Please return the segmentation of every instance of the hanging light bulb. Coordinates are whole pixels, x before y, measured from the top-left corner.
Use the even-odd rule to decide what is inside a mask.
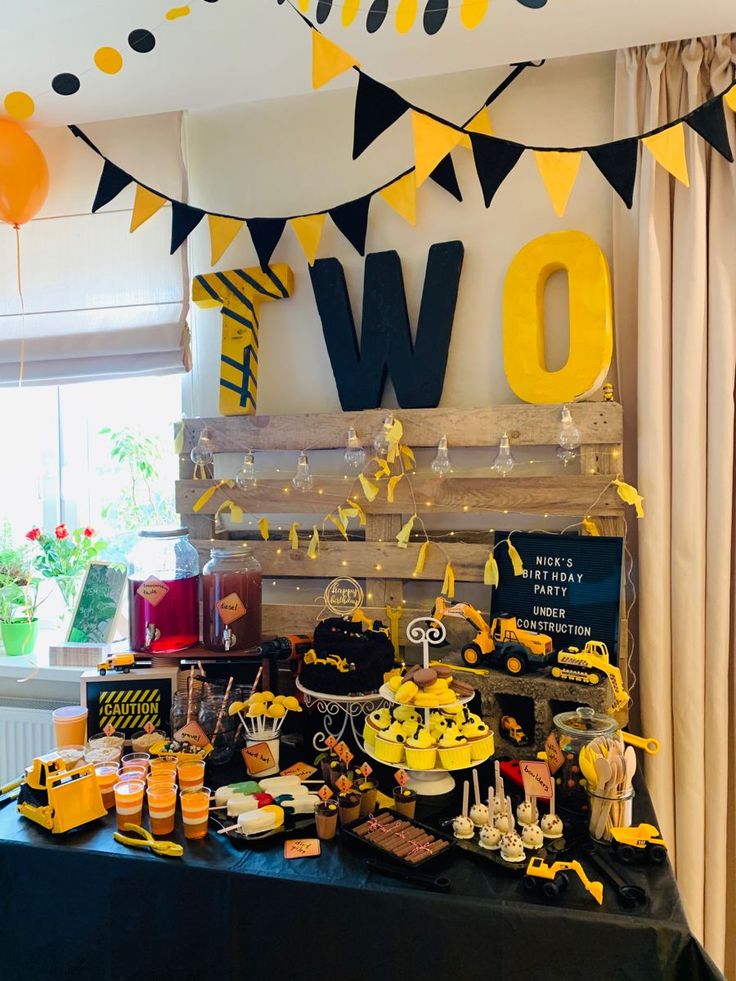
[[[237,486],[244,491],[255,490],[257,486],[257,479],[254,461],[254,454],[250,449],[245,452],[242,466],[235,479]]]
[[[200,433],[197,443],[192,449],[190,454],[190,458],[195,465],[195,478],[200,477],[207,476],[207,469],[213,465],[214,461],[214,454],[212,448],[211,434],[209,429],[205,427]]]
[[[376,435],[373,442],[375,456],[380,459],[384,459],[388,456],[389,444],[388,434],[394,422],[394,418],[393,414],[389,414],[384,418],[381,430]]]
[[[348,431],[347,442],[344,458],[350,470],[357,473],[363,469],[366,459],[366,454],[354,428],[350,427]]]
[[[299,455],[296,472],[292,480],[292,483],[295,489],[301,492],[306,492],[312,489],[313,485],[313,480],[306,451],[302,451]]]
[[[580,445],[581,440],[581,436],[580,432],[574,424],[569,408],[564,405],[561,411],[561,427],[558,436],[558,444],[557,455],[563,462],[566,465],[577,456],[577,449]]]
[[[448,444],[446,434],[440,438],[437,448],[437,454],[431,464],[431,471],[441,478],[447,475],[450,471],[451,465],[448,453]]]
[[[513,470],[515,463],[510,447],[508,435],[505,432],[500,439],[498,451],[497,455],[492,465],[492,469],[501,476],[505,476]]]

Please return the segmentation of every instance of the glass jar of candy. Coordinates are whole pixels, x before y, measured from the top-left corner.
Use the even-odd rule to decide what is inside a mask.
[[[545,747],[549,766],[555,781],[556,807],[562,812],[571,815],[586,815],[589,811],[589,799],[587,794],[585,777],[580,766],[579,756],[581,748],[599,737],[612,737],[619,728],[618,722],[609,715],[598,714],[591,707],[579,707],[574,711],[562,712],[553,717],[554,727],[547,738]]]
[[[130,645],[133,650],[153,655],[168,654],[196,646],[199,641],[199,561],[196,549],[191,545],[186,527],[165,529],[144,529],[139,532],[138,540],[129,557],[128,582]]]
[[[197,720],[213,747],[212,751],[208,758],[208,764],[217,765],[227,763],[232,757],[234,750],[236,732],[239,725],[238,715],[230,715],[228,711],[232,698],[228,697],[227,702],[223,694],[218,695],[208,694],[203,698],[198,711]]]
[[[260,644],[262,624],[262,580],[261,567],[246,542],[228,542],[211,549],[211,558],[203,568],[203,644],[211,650],[228,652],[245,650]]]

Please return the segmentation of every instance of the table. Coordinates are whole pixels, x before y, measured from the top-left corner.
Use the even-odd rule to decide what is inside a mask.
[[[0,885],[2,926],[1,981],[87,981],[240,981],[248,979],[368,981],[380,977],[405,981],[489,981],[573,981],[594,976],[602,981],[702,981],[722,977],[689,932],[670,867],[637,869],[626,874],[650,891],[651,905],[642,915],[621,910],[607,884],[602,911],[583,890],[571,885],[561,906],[525,897],[519,878],[494,871],[459,852],[433,867],[450,877],[453,891],[445,896],[369,873],[364,862],[371,852],[341,840],[323,844],[320,858],[286,862],[280,842],[262,851],[241,851],[213,833],[200,842],[186,843],[184,860],[163,859],[113,842],[114,815],[75,833],[64,843],[19,816],[12,804],[0,811]],[[638,786],[636,820],[651,820],[654,815],[644,786]],[[433,821],[440,815],[436,811],[417,815]]]

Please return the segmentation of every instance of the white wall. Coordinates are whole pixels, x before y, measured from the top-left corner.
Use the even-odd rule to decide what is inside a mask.
[[[380,197],[372,202],[366,251],[397,250],[402,259],[410,316],[415,326],[429,245],[457,238],[464,243],[465,253],[442,405],[467,407],[514,401],[505,379],[502,361],[501,299],[504,276],[512,256],[532,237],[564,228],[585,230],[611,255],[611,190],[589,159],[585,158],[564,220],[555,217],[530,152],[525,154],[486,211],[469,150],[457,149],[453,155],[465,201],[459,203],[430,181],[419,190],[417,227],[408,226]],[[351,159],[354,91],[327,91],[296,98],[259,102],[188,115],[189,201],[203,208],[235,214],[269,216],[320,210],[362,195],[412,164],[411,126],[407,115],[353,163]],[[548,62],[540,69],[528,69],[491,108],[495,131],[510,138],[546,145],[590,144],[611,138],[613,103],[613,53]],[[339,404],[305,260],[288,226],[272,260],[291,264],[296,285],[292,299],[264,306],[260,339],[258,412],[275,413],[337,410]],[[474,112],[506,72],[493,69],[417,80],[399,87],[406,99],[446,117],[462,122]],[[188,415],[218,415],[219,311],[192,310],[195,364],[186,410]],[[327,219],[319,255],[338,257],[344,266],[358,326],[362,299],[363,261]],[[551,366],[562,364],[566,356],[565,280],[548,287],[549,357]],[[222,270],[258,263],[248,235],[244,229],[218,266]],[[210,271],[209,238],[204,222],[189,239],[192,274]],[[389,390],[384,404],[396,405]]]

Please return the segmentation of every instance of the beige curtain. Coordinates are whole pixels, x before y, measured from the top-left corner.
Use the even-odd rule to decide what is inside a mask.
[[[620,390],[629,429],[628,446],[637,446],[636,461],[629,452],[630,475],[645,498],[646,516],[639,524],[639,698],[644,732],[661,738],[663,752],[646,763],[647,778],[665,835],[673,844],[677,876],[692,929],[718,964],[733,967],[733,907],[727,903],[728,881],[733,878],[736,802],[733,797],[734,740],[733,651],[734,384],[736,376],[736,168],[685,127],[690,188],[675,181],[642,149],[634,208],[629,212],[617,202],[614,211],[614,277]],[[734,78],[736,36],[720,36],[621,51],[617,59],[615,133],[619,138],[647,130],[680,116],[729,86]],[[735,116],[726,108],[731,144],[736,150]]]

